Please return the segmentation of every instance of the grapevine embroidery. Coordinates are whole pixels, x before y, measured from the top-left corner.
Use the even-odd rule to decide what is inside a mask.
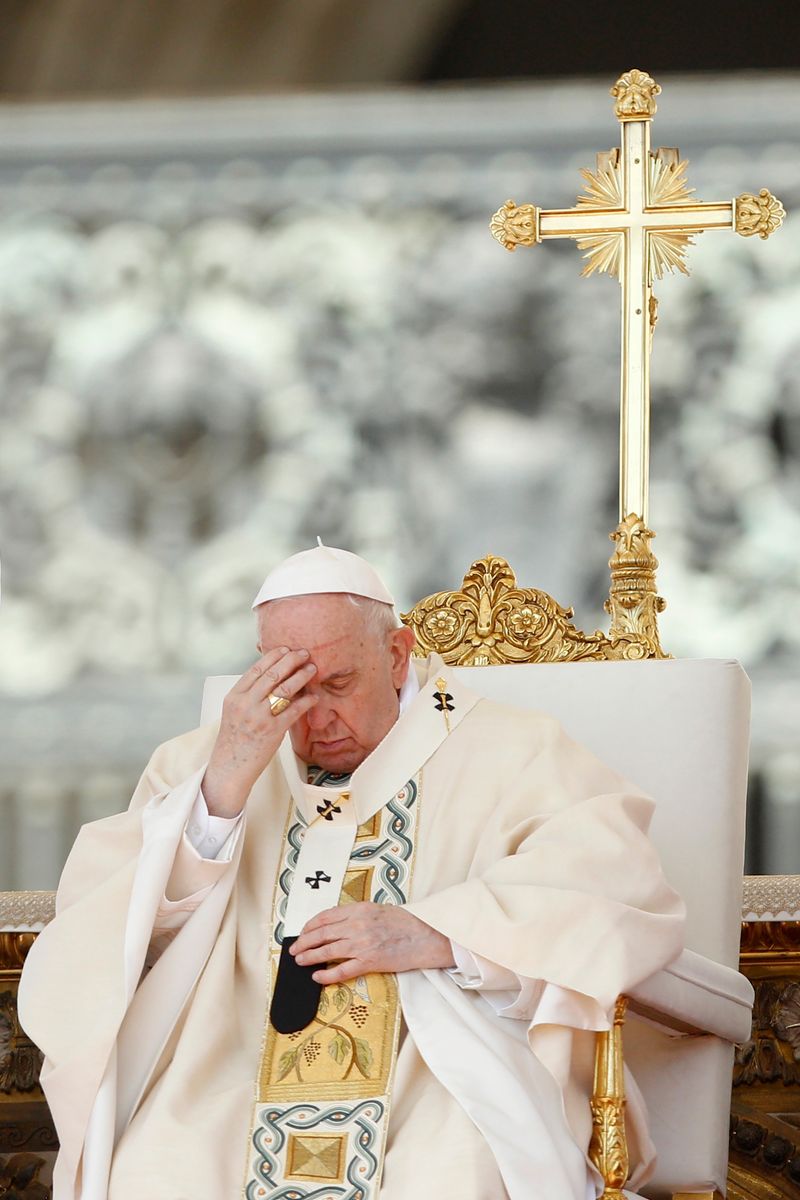
[[[278,1065],[277,1080],[281,1081],[292,1075],[297,1082],[305,1082],[301,1062],[311,1067],[321,1052],[322,1045],[320,1035],[327,1031],[335,1034],[327,1044],[327,1053],[340,1066],[347,1065],[342,1078],[347,1080],[356,1069],[366,1080],[373,1065],[373,1053],[368,1041],[350,1032],[343,1023],[349,1016],[358,1029],[362,1028],[367,1018],[370,998],[365,979],[361,977],[351,986],[342,983],[334,988],[332,997],[326,988],[321,992],[317,1018],[313,1023],[313,1028],[294,1046],[281,1055]],[[335,1011],[328,1017],[331,1006]]]

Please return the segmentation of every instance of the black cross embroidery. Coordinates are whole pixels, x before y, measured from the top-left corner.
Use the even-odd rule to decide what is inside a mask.
[[[334,813],[338,814],[341,813],[341,808],[336,805],[330,800],[326,800],[323,805],[316,806],[316,810],[326,821],[332,821]]]
[[[319,889],[321,883],[331,883],[331,877],[324,872],[317,869],[314,876],[310,876],[306,877],[305,881],[312,889],[317,890]]]

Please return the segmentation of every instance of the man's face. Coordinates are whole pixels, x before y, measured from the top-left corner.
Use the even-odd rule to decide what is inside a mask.
[[[381,741],[399,716],[398,691],[405,680],[414,634],[406,628],[376,635],[365,622],[365,611],[340,594],[324,594],[298,597],[264,606],[259,613],[259,653],[284,646],[291,650],[307,649],[317,672],[302,693],[317,696],[317,703],[294,723],[290,730],[293,747],[300,760],[337,773],[351,773]]]

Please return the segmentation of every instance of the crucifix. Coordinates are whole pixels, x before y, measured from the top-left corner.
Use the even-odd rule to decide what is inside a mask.
[[[781,203],[765,189],[716,204],[695,201],[686,180],[686,163],[675,148],[650,149],[650,127],[661,88],[647,73],[634,69],[623,74],[611,89],[621,127],[621,147],[597,155],[596,171],[582,170],[585,187],[573,209],[543,210],[531,204],[517,205],[510,200],[492,217],[491,234],[510,251],[553,238],[574,238],[587,261],[583,275],[602,271],[617,278],[621,286],[621,356],[619,527],[611,536],[617,543],[617,552],[611,561],[612,585],[606,608],[612,617],[611,635],[640,636],[649,656],[661,657],[655,615],[665,607],[655,588],[656,561],[649,547],[648,510],[650,382],[649,361],[658,308],[652,285],[668,271],[689,273],[684,259],[695,234],[711,229],[733,229],[743,236],[767,237],[781,226],[785,213]]]

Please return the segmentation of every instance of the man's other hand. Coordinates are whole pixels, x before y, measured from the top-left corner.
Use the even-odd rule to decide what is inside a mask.
[[[240,813],[254,783],[275,754],[288,728],[316,703],[316,698],[301,693],[317,669],[309,660],[308,651],[279,647],[264,654],[237,682],[225,698],[219,732],[200,788],[211,815],[231,818]],[[269,698],[271,694],[292,701],[278,716],[272,712]]]
[[[372,972],[387,973],[426,968],[448,968],[455,965],[449,939],[400,906],[361,902],[325,910],[309,920],[290,950],[298,963],[305,966],[338,961],[336,965],[315,972],[313,978],[324,985],[346,981]]]

